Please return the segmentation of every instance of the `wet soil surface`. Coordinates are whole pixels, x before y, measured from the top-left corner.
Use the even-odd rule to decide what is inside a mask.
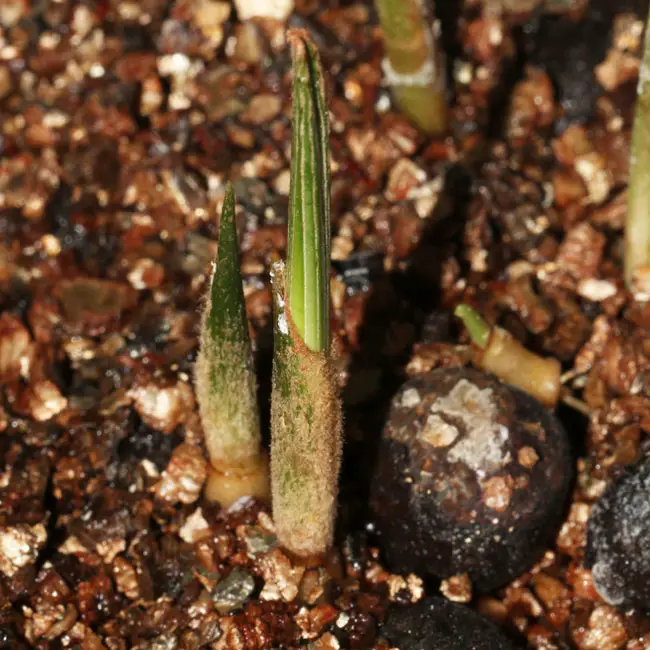
[[[191,381],[201,301],[217,243],[217,216],[227,178],[235,182],[247,310],[254,330],[263,414],[268,414],[270,331],[269,264],[284,253],[290,154],[290,82],[283,24],[272,20],[239,21],[230,4],[214,0],[72,1],[28,3],[10,0],[0,6],[0,618],[0,648],[164,649],[391,648],[386,616],[439,592],[491,619],[514,642],[540,649],[635,650],[650,647],[650,620],[636,610],[617,609],[599,597],[584,559],[589,510],[628,466],[641,458],[650,428],[650,311],[622,287],[621,257],[631,122],[642,29],[637,3],[523,1],[439,3],[449,70],[450,136],[434,139],[421,135],[395,111],[381,77],[382,49],[374,12],[368,3],[301,1],[288,23],[311,31],[328,70],[332,130],[333,304],[338,365],[346,412],[346,442],[337,545],[321,567],[295,563],[277,545],[267,507],[247,501],[225,512],[201,499],[207,460]],[[442,581],[388,571],[367,505],[375,453],[392,396],[406,379],[436,368],[468,365],[467,341],[450,314],[458,301],[470,302],[532,349],[561,360],[570,404],[557,410],[570,439],[576,478],[562,523],[538,564],[506,586],[479,596],[463,574]]]

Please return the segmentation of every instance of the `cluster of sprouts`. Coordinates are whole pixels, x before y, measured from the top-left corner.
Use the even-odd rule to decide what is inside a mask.
[[[219,247],[202,326],[200,351],[195,370],[196,389],[212,470],[206,488],[206,497],[227,505],[246,494],[265,499],[271,491],[274,519],[279,541],[297,556],[321,555],[332,542],[341,446],[341,406],[330,356],[329,298],[330,266],[330,199],[329,132],[323,76],[317,50],[306,32],[294,29],[287,34],[292,56],[293,88],[293,124],[287,261],[274,264],[271,275],[274,299],[274,352],[271,418],[271,460],[269,481],[267,459],[262,451],[254,369],[244,305],[235,219],[235,201],[232,187],[228,185],[221,215]]]
[[[226,506],[245,494],[271,500],[279,541],[297,556],[321,555],[332,543],[341,452],[341,406],[330,356],[329,298],[330,256],[330,199],[329,130],[323,76],[317,50],[305,30],[291,30],[288,35],[292,58],[293,86],[293,123],[287,259],[272,266],[275,344],[272,385],[270,466],[262,447],[253,360],[243,297],[233,188],[227,186],[221,215],[219,245],[204,313],[195,376],[197,396],[212,468],[205,496]],[[420,0],[375,0],[386,49],[384,68],[387,80],[402,111],[428,134],[444,133],[447,123],[443,59],[438,43],[438,34]],[[650,30],[647,30],[633,133],[624,261],[626,286],[638,296],[650,297],[650,110]],[[456,311],[472,338],[473,364],[529,392],[550,408],[555,406],[561,394],[560,362],[531,353],[503,329],[490,327],[472,308],[462,304]]]

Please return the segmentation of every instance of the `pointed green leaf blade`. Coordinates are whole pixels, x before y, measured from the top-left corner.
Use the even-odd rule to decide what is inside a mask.
[[[329,129],[322,72],[317,52],[307,33],[302,30],[292,30],[288,36],[291,46],[293,69],[293,103],[294,107],[292,141],[288,247],[287,256],[287,292],[291,317],[297,331],[310,350],[329,352],[330,200]]]
[[[260,433],[256,394],[256,382],[243,293],[236,223],[234,190],[228,183],[224,199],[220,224],[218,255],[213,270],[210,290],[205,309],[201,332],[201,347],[195,369],[196,392],[208,450],[213,466],[241,466],[253,463],[260,453]]]
[[[207,324],[212,338],[226,338],[233,341],[246,341],[250,346],[243,292],[240,265],[240,256],[236,225],[235,199],[232,184],[228,183],[224,198],[220,222],[218,254],[211,286],[211,304]]]

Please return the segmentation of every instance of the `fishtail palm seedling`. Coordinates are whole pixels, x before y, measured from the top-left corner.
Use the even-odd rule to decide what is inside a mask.
[[[275,342],[271,418],[271,478],[274,522],[279,540],[287,549],[300,556],[320,555],[332,543],[341,445],[341,409],[335,375],[330,360],[329,301],[330,251],[330,216],[329,129],[322,72],[316,48],[306,32],[293,29],[288,35],[292,55],[293,85],[293,121],[287,264],[276,263],[272,271],[275,317]]]
[[[200,339],[200,349],[195,370],[196,393],[212,468],[206,487],[206,497],[226,506],[244,495],[263,497],[268,496],[268,478],[267,459],[261,451],[259,417],[256,398],[256,382],[244,302],[235,216],[235,200],[232,186],[228,183],[221,213],[218,255],[213,268],[211,284],[204,311]]]
[[[386,58],[383,65],[386,79],[401,110],[423,131],[430,134],[438,134],[446,130],[447,112],[445,93],[445,81],[444,58],[438,42],[439,36],[436,22],[434,30],[430,26],[431,21],[425,9],[424,0],[374,0],[379,17],[386,53]]]

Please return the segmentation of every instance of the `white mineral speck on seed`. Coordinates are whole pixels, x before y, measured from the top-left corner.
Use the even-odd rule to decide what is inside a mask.
[[[433,414],[439,415],[441,421],[446,421],[447,417],[460,419],[467,427],[467,435],[453,446],[446,457],[451,463],[460,462],[472,469],[481,477],[499,470],[511,460],[510,453],[504,450],[509,437],[508,428],[497,422],[497,414],[492,390],[488,388],[481,389],[465,379],[461,379],[447,395],[439,398],[433,403],[431,410]]]
[[[428,418],[425,426],[418,436],[423,439],[428,443],[434,447],[445,447],[450,445],[455,441],[458,436],[459,432],[457,428],[443,420],[440,416],[433,414]]]

